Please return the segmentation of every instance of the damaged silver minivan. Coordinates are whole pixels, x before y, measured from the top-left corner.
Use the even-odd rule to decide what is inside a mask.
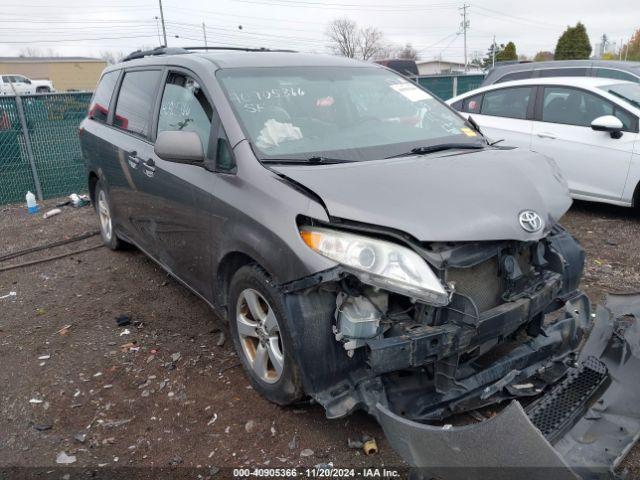
[[[267,51],[159,49],[135,53],[103,73],[80,133],[91,195],[96,206],[104,242],[113,249],[133,243],[228,319],[236,350],[256,391],[282,406],[310,396],[323,406],[329,418],[339,418],[361,408],[378,418],[392,444],[410,465],[436,470],[440,467],[551,467],[573,479],[572,467],[611,468],[629,450],[639,432],[638,337],[630,301],[618,301],[617,308],[603,306],[587,345],[580,350],[594,322],[587,297],[578,290],[584,262],[584,250],[558,222],[571,205],[566,183],[552,160],[536,154],[489,144],[475,126],[418,86],[382,66],[329,56]],[[471,412],[472,425],[442,428],[451,418]],[[491,418],[484,409],[507,406]]]

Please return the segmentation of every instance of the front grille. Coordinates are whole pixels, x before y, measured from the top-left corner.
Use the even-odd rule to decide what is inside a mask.
[[[597,392],[608,383],[609,377],[606,365],[594,357],[589,357],[582,364],[569,373],[565,379],[541,398],[527,407],[527,413],[532,422],[548,440],[552,442],[566,432],[572,425],[572,421],[583,413],[588,407]]]

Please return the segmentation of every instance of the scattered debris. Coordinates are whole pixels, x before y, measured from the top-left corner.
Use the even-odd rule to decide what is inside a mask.
[[[39,404],[43,403],[43,400],[35,398],[33,398],[29,400],[29,403],[34,404]]]
[[[171,358],[173,362],[178,362],[180,360],[181,356],[182,355],[178,352],[171,354]]]
[[[124,330],[120,332],[119,336],[128,335],[131,333],[130,330],[125,328]]]
[[[46,355],[42,355],[38,357],[38,360],[46,360],[50,359],[50,355],[48,354],[44,354]]]
[[[74,440],[80,443],[84,443],[86,440],[87,435],[84,433],[78,433],[74,435]]]
[[[213,425],[216,421],[218,417],[218,416],[215,412],[214,414],[209,421],[208,420],[207,426],[209,426]]]
[[[215,466],[211,466],[209,469],[209,475],[214,476],[218,473],[219,473],[220,469],[219,468]]]
[[[126,326],[131,324],[131,319],[129,315],[124,314],[119,316],[116,319],[117,325],[121,327]]]
[[[226,340],[226,336],[224,332],[224,331],[221,330],[219,334],[217,342],[216,341],[216,346],[221,347],[225,344]]]
[[[377,453],[378,449],[376,441],[374,438],[370,438],[363,443],[363,450],[366,456],[367,455],[373,455]]]
[[[256,427],[257,426],[255,421],[254,420],[250,420],[246,422],[245,427],[245,431],[248,433],[252,433],[255,431]]]
[[[288,448],[291,450],[293,450],[297,449],[298,445],[298,438],[296,434],[295,433],[292,439],[288,444]]]
[[[59,464],[71,464],[76,462],[76,456],[72,455],[67,455],[66,452],[62,451],[57,455],[56,459],[56,463]]]
[[[54,208],[46,212],[43,216],[44,219],[46,219],[59,214],[62,213],[62,210],[58,208]]]
[[[310,457],[314,455],[314,451],[310,449],[306,448],[301,451],[300,454],[301,457]]]
[[[353,440],[349,438],[348,439],[347,444],[349,448],[358,450],[362,448],[363,446],[363,442],[359,440]]]
[[[36,315],[39,316],[44,315],[46,312],[44,308],[39,307],[37,308],[36,309]]]
[[[33,426],[35,430],[40,431],[44,431],[49,430],[53,427],[52,426],[51,424],[34,424]]]
[[[90,200],[88,195],[79,195],[75,193],[71,193],[73,194],[69,195],[70,202],[69,202],[73,207],[77,208],[85,206],[89,204]]]
[[[69,329],[73,325],[69,324],[67,325],[66,325],[55,333],[63,336],[67,334]]]
[[[332,470],[334,466],[333,462],[328,462],[330,463],[320,463],[315,465],[314,468],[317,470]]]
[[[116,420],[98,420],[98,423],[102,426],[106,428],[111,428],[118,427],[122,425],[126,424],[132,421],[132,417],[128,419]]]
[[[11,291],[7,294],[2,296],[0,296],[0,299],[5,299],[10,297],[14,297],[17,296],[17,292],[13,291]]]
[[[176,456],[172,458],[169,462],[169,464],[175,466],[179,465],[183,463],[183,459],[179,456],[176,455]]]

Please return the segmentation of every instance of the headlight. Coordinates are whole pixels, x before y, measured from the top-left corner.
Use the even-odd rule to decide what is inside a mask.
[[[362,282],[411,297],[436,306],[442,306],[449,303],[449,297],[439,280],[423,259],[410,249],[394,243],[349,233],[324,228],[304,227],[299,231],[302,239],[310,248],[350,269]]]

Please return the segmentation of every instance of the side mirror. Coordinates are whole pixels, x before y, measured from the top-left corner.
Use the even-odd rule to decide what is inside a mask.
[[[164,160],[178,163],[198,165],[203,165],[205,159],[204,152],[201,140],[197,133],[188,131],[163,131],[158,134],[154,147],[154,151],[157,156]]]
[[[594,119],[591,123],[591,127],[594,131],[598,131],[609,132],[612,138],[618,139],[618,138],[622,137],[622,131],[624,127],[622,122],[616,117],[612,115],[605,115]]]

